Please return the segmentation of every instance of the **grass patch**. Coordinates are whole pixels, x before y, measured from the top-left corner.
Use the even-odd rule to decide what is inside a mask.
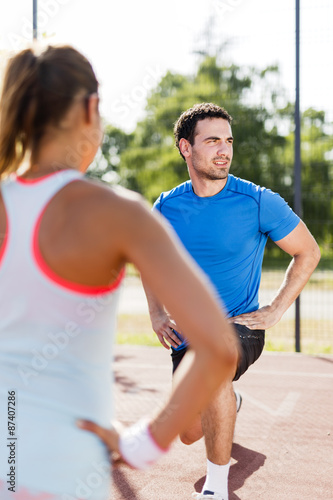
[[[157,347],[161,345],[156,335],[154,334],[148,334],[144,332],[138,332],[137,334],[133,333],[128,333],[118,332],[116,338],[116,343],[119,344],[140,345],[149,346],[153,346]]]
[[[316,270],[310,278],[310,279],[306,285],[305,290],[333,290],[333,272],[328,270],[324,271]],[[269,270],[267,269],[262,272],[261,284],[261,288],[268,289],[278,290],[283,281],[285,274],[285,270]]]
[[[156,334],[152,330],[150,319],[148,315],[118,315],[118,325],[116,339],[116,344],[146,345],[144,346],[161,346]]]
[[[162,346],[152,329],[150,319],[148,315],[119,315],[116,339],[116,344],[123,344],[153,346]],[[302,327],[301,344],[302,353],[307,354],[333,354],[332,332],[333,330],[333,321],[327,320],[307,320]],[[291,318],[290,320],[283,320],[275,326],[266,332],[266,340],[265,351],[295,352],[294,326],[294,322]],[[316,331],[317,336],[321,338],[316,339]]]
[[[312,355],[323,354],[333,354],[333,348],[330,344],[323,342],[314,342],[307,339],[301,339],[301,350],[302,354]],[[282,352],[295,352],[295,343],[294,339],[287,338],[283,339],[279,339],[269,338],[265,344],[265,351]]]
[[[308,319],[301,322],[301,352],[305,354],[333,354],[333,337],[332,339],[333,324],[333,320],[326,320]],[[277,325],[266,331],[266,337],[265,350],[272,351],[295,352],[295,324],[292,318],[287,320],[281,320]]]

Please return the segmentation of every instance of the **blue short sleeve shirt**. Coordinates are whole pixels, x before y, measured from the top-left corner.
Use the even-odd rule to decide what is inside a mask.
[[[279,194],[229,174],[225,188],[213,197],[199,197],[194,193],[191,181],[187,181],[168,192],[162,193],[154,205],[154,209],[158,210],[171,224],[185,247],[209,277],[226,308],[230,317],[259,309],[258,297],[264,249],[268,236],[274,241],[280,240],[289,234],[298,224],[300,220]]]

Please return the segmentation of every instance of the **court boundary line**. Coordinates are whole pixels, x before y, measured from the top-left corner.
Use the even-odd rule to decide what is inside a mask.
[[[289,376],[311,377],[322,378],[333,378],[333,373],[327,373],[307,372],[289,371],[277,370],[253,369],[250,367],[247,373],[264,375]],[[114,367],[120,366],[126,368],[139,368],[152,369],[156,368],[156,364],[144,363],[127,363],[129,362],[124,363],[121,361],[114,362]],[[171,371],[171,364],[159,364],[159,369],[165,369]]]

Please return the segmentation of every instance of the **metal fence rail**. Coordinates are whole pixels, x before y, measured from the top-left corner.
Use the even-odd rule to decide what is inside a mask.
[[[244,17],[246,3],[217,0],[213,1],[215,11],[194,50],[199,60],[203,53],[216,55],[226,63],[257,65],[262,68],[281,60],[281,88],[284,87],[284,99],[294,104],[293,114],[294,118],[294,172],[284,169],[289,152],[281,153],[278,163],[266,165],[267,171],[271,172],[272,182],[265,186],[277,191],[285,197],[309,227],[322,248],[323,260],[301,295],[301,299],[287,311],[280,323],[270,330],[267,336],[268,347],[308,352],[333,352],[333,152],[333,104],[331,96],[331,55],[333,47],[333,32],[330,25],[333,15],[333,2],[329,0],[299,0],[274,3],[266,3],[253,21],[260,17],[260,29],[255,28],[244,34],[240,28],[238,32],[228,33],[228,16],[239,16],[240,22]],[[269,253],[269,259],[264,261],[264,271],[261,289],[261,303],[267,303],[283,281],[282,255]],[[37,39],[37,0],[33,0],[33,35]],[[265,99],[262,90],[252,92],[248,100],[259,102]],[[291,180],[283,185],[276,181],[276,172],[281,170]],[[239,165],[233,173],[242,177],[242,169]],[[275,22],[275,18],[283,13],[283,23]],[[315,171],[317,179],[316,185],[310,184]],[[309,137],[302,136],[304,123]],[[256,146],[260,155],[260,137]],[[255,166],[253,166],[254,178],[256,178]],[[216,21],[220,16],[222,23]],[[228,110],[228,101],[224,105]],[[244,60],[245,51],[248,59]],[[305,110],[310,110],[305,117]]]

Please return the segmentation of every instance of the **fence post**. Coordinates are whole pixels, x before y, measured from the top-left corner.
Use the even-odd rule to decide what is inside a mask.
[[[300,0],[296,0],[296,81],[295,110],[295,148],[294,171],[294,209],[297,215],[302,216],[302,207],[301,162],[301,127],[300,104]],[[301,326],[300,303],[300,297],[298,297],[295,302],[295,348],[296,352],[301,352]]]
[[[38,35],[37,24],[37,9],[38,11],[37,4],[37,0],[33,0],[33,40],[37,40]]]

